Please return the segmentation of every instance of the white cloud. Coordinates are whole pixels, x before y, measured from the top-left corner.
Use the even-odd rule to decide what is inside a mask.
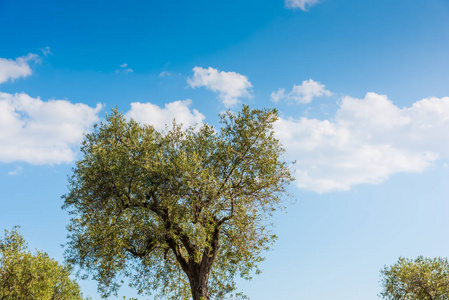
[[[21,161],[33,164],[48,164],[71,163],[75,158],[77,149],[84,133],[90,129],[93,123],[98,122],[98,114],[102,107],[99,103],[95,108],[80,103],[73,104],[66,100],[55,100],[43,101],[38,98],[33,98],[24,93],[16,94],[0,93],[0,162],[10,163],[16,161]]]
[[[23,77],[23,78],[32,74],[32,71],[29,65],[29,61],[37,61],[39,57],[35,54],[30,53],[26,56],[19,57],[14,60],[10,59],[0,58],[0,84],[5,82],[9,80],[13,80],[17,78]]]
[[[128,118],[131,118],[138,122],[154,126],[158,130],[164,130],[166,125],[170,126],[175,118],[177,123],[181,123],[186,126],[192,126],[196,124],[201,125],[206,117],[195,109],[190,110],[189,106],[193,102],[189,99],[186,100],[176,101],[166,104],[164,108],[163,108],[151,103],[141,103],[139,102],[131,103],[131,109],[124,115]]]
[[[193,69],[194,75],[190,78],[187,79],[188,84],[193,88],[203,87],[219,94],[219,98],[226,107],[231,107],[239,103],[239,98],[245,97],[250,98],[251,96],[250,90],[252,86],[247,77],[235,72],[229,72],[219,71],[216,69],[210,67],[206,69],[199,67],[194,67]]]
[[[14,176],[15,175],[20,175],[22,172],[23,168],[20,166],[18,167],[12,171],[8,172],[8,175]]]
[[[283,88],[281,88],[277,90],[279,91],[273,91],[271,94],[271,100],[275,102],[277,102],[285,98],[286,98],[285,89]]]
[[[307,11],[307,9],[320,2],[317,0],[285,0],[285,3],[286,7],[296,9],[294,8],[299,8],[304,11]]]
[[[320,193],[350,189],[354,185],[366,183],[378,184],[393,174],[401,172],[421,172],[434,163],[438,159],[449,160],[449,97],[423,99],[406,108],[398,108],[386,96],[368,92],[364,99],[344,97],[333,120],[321,120],[304,118],[296,119],[280,119],[276,124],[276,134],[287,150],[286,155],[288,159],[296,160],[296,177],[298,187]]]
[[[301,85],[294,85],[291,92],[287,94],[285,93],[285,89],[282,88],[275,92],[271,92],[271,97],[272,101],[277,102],[283,99],[300,103],[307,104],[311,102],[315,97],[330,96],[333,94],[330,91],[326,90],[324,85],[311,79],[303,81]]]

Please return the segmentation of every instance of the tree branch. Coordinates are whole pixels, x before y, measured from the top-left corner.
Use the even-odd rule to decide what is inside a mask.
[[[228,181],[232,174],[240,163],[244,161],[244,159],[243,159],[251,148],[253,147],[259,138],[261,134],[265,131],[265,126],[260,126],[259,129],[259,131],[254,139],[245,150],[243,154],[237,153],[240,155],[241,159],[241,161],[235,163],[227,175],[224,181],[215,196],[216,197],[219,195]]]
[[[151,253],[157,246],[157,243],[154,238],[151,238],[147,237],[145,243],[145,247],[142,249],[137,249],[139,248],[135,246],[130,244],[130,247],[125,250],[135,257],[143,258],[144,257]]]

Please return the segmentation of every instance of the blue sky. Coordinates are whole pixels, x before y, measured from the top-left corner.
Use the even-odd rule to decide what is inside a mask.
[[[9,229],[18,223],[31,248],[43,249],[61,262],[68,218],[60,198],[67,190],[67,177],[78,155],[78,146],[82,136],[112,108],[117,107],[128,116],[161,128],[174,117],[187,125],[204,122],[217,125],[217,114],[227,109],[238,110],[241,105],[278,108],[281,116],[275,131],[287,150],[285,160],[296,160],[296,179],[291,188],[295,200],[276,216],[278,241],[261,266],[264,272],[249,282],[239,280],[239,288],[253,299],[323,300],[378,300],[380,268],[395,262],[399,256],[449,256],[448,180],[449,176],[449,2],[445,0],[407,0],[385,1],[352,0],[180,1],[44,1],[0,0],[0,229]],[[98,300],[94,282],[81,281],[83,292]],[[133,296],[133,290],[122,288],[120,295]]]

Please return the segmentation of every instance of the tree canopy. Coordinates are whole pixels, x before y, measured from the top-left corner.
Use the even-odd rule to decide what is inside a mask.
[[[69,266],[60,266],[57,261],[52,259],[44,252],[38,251],[34,254],[29,251],[26,243],[23,238],[18,232],[18,227],[14,227],[13,231],[5,231],[4,239],[0,239],[0,300],[7,300],[19,299],[24,300],[82,300],[82,296],[78,284],[69,278],[70,270]]]
[[[389,267],[385,267],[381,270],[382,284],[383,290],[381,295],[384,299],[395,300],[445,300],[449,299],[449,265],[446,258],[427,258],[420,256],[415,260],[400,258],[397,263]]]
[[[161,299],[185,299],[191,297],[195,300],[215,298],[222,299],[236,289],[234,278],[237,274],[248,279],[263,259],[262,252],[268,249],[276,237],[271,230],[271,217],[286,195],[286,189],[292,178],[288,165],[281,160],[283,149],[273,133],[273,124],[277,119],[277,111],[269,109],[252,110],[246,106],[238,113],[227,112],[221,115],[221,127],[218,131],[206,123],[200,127],[183,129],[181,125],[174,122],[172,127],[160,132],[153,127],[126,120],[116,109],[85,138],[82,144],[82,158],[77,162],[69,181],[69,192],[63,196],[65,209],[72,215],[66,257],[71,264],[79,266],[99,282],[99,291],[105,296],[115,292],[123,282],[119,278],[128,277],[131,285],[141,293],[150,294],[153,290]]]

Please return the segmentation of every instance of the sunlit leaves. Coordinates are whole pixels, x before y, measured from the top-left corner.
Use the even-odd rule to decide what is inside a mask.
[[[420,256],[415,260],[400,258],[397,263],[389,267],[385,267],[381,272],[383,290],[381,295],[384,299],[397,300],[403,299],[406,300],[445,300],[449,299],[449,264],[446,258],[437,258],[431,259]]]
[[[43,300],[82,300],[82,296],[80,292],[78,284],[69,278],[70,270],[69,266],[60,266],[58,262],[48,257],[46,253],[38,251],[34,254],[29,251],[23,238],[18,232],[18,228],[16,227],[11,231],[5,231],[5,237],[0,240],[0,299],[11,300],[15,299],[32,300],[36,299]]]

